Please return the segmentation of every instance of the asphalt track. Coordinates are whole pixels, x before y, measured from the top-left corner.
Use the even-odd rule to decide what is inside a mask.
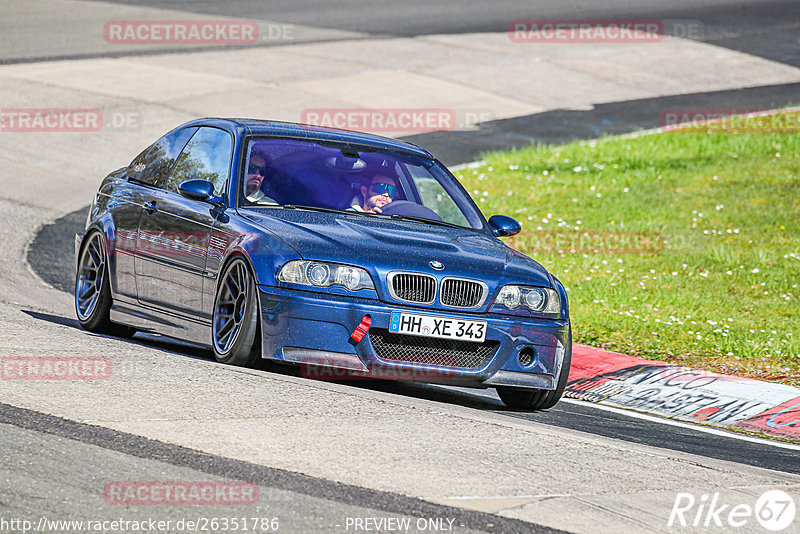
[[[588,403],[562,401],[550,410],[533,413],[508,411],[493,393],[462,388],[445,388],[406,383],[378,382],[365,384],[355,383],[352,387],[363,387],[403,395],[500,413],[536,422],[641,444],[791,473],[800,473],[800,463],[796,461],[799,449],[786,449],[778,447],[766,440],[759,442],[746,442],[730,433],[712,435],[699,429],[669,425],[657,420],[638,419],[625,414],[609,411]],[[75,233],[82,230],[87,210],[78,210],[46,226],[38,233],[29,250],[28,261],[40,277],[48,283],[64,291],[72,292],[74,271],[71,249]],[[31,314],[38,319],[80,328],[77,319],[43,314]],[[193,349],[191,353],[199,357],[213,359],[210,353]],[[152,339],[137,335],[134,341],[152,345]],[[171,348],[176,351],[187,350],[187,346],[176,342]],[[272,371],[292,374],[291,370],[279,368]]]
[[[794,66],[800,66],[800,3],[793,0],[717,0],[702,2],[683,0],[667,2],[656,0],[611,0],[598,5],[572,0],[509,0],[498,2],[446,0],[433,3],[422,0],[405,2],[358,0],[330,3],[284,0],[265,2],[258,0],[235,0],[223,2],[175,0],[160,1],[148,0],[92,0],[98,3],[148,7],[184,12],[194,17],[203,15],[262,20],[291,25],[327,28],[346,32],[349,39],[434,35],[508,31],[510,20],[523,19],[654,19],[696,25],[700,30],[688,38]],[[596,105],[588,110],[558,110],[480,123],[473,131],[435,132],[412,135],[405,138],[432,151],[448,166],[476,160],[483,152],[525,146],[534,143],[549,144],[657,127],[659,113],[665,109],[771,109],[800,103],[800,84],[792,83],[722,91],[684,94]],[[35,39],[35,34],[23,33],[8,51],[0,49],[0,64],[85,58],[100,58],[225,49],[221,46],[208,47],[194,46],[160,48],[156,45],[132,50],[107,50],[84,52],[79,40],[57,42],[38,55],[23,52],[34,47],[27,39]],[[290,46],[306,41],[301,38],[293,41],[270,41],[255,46]],[[96,28],[86,25],[82,33],[91,34]],[[322,38],[336,40],[335,36]]]
[[[696,2],[674,2],[666,9],[662,2],[642,1],[633,8],[625,1],[606,2],[602,7],[580,8],[567,2],[500,2],[487,11],[485,2],[457,2],[442,2],[432,5],[421,1],[393,3],[389,9],[374,9],[374,2],[348,2],[346,10],[334,5],[321,7],[309,2],[273,2],[265,14],[264,3],[244,0],[224,3],[171,1],[153,2],[130,0],[117,3],[165,7],[200,14],[267,18],[287,23],[323,26],[380,35],[397,36],[506,30],[510,18],[662,18],[702,20],[705,30],[704,40],[800,66],[800,47],[791,20],[800,18],[800,4],[793,2],[714,2],[698,7]],[[559,110],[481,124],[478,131],[426,133],[405,137],[439,155],[449,166],[474,160],[484,151],[542,143],[549,144],[655,127],[659,110],[690,107],[737,108],[741,109],[777,107],[799,103],[800,84],[786,84],[595,105],[591,110]],[[793,473],[800,472],[795,451],[777,448],[768,444],[748,443],[733,437],[714,436],[713,441],[705,432],[638,419],[576,403],[561,403],[551,411],[533,414],[509,412],[513,416],[619,439]],[[41,229],[29,248],[28,261],[40,277],[53,286],[71,293],[73,282],[72,244],[74,234],[83,228],[85,209],[69,214]],[[500,402],[478,394],[403,384],[371,386],[409,395],[505,413]],[[75,326],[74,318],[41,317]]]
[[[55,449],[56,454],[64,449],[63,439],[73,441],[71,445],[80,448],[80,458],[92,464],[97,452],[88,452],[88,445],[134,457],[143,462],[154,461],[214,476],[253,483],[270,493],[271,499],[276,500],[275,492],[284,492],[292,496],[291,513],[295,516],[291,525],[283,525],[282,531],[305,532],[323,527],[343,527],[332,523],[325,526],[315,514],[308,514],[310,505],[319,507],[321,503],[334,503],[332,516],[341,511],[343,524],[347,514],[378,512],[397,517],[446,517],[454,520],[455,531],[557,533],[561,531],[494,515],[435,504],[418,499],[342,484],[212,455],[120,432],[67,420],[0,403],[0,426],[11,425],[21,430],[19,438],[24,441],[41,441],[44,433],[43,449]],[[233,516],[238,512],[248,516],[258,513],[251,509],[244,512],[228,510],[226,515]],[[286,516],[288,511],[284,508],[279,513],[273,510],[270,514]],[[345,509],[359,506],[361,510]],[[17,455],[9,454],[9,461]],[[7,447],[14,452],[16,447]]]
[[[698,36],[699,40],[800,67],[800,43],[797,38],[797,31],[800,26],[800,4],[792,0],[715,0],[711,1],[681,0],[666,2],[659,0],[608,0],[601,3],[576,0],[511,0],[488,2],[481,0],[442,0],[435,2],[420,0],[397,2],[390,0],[349,0],[342,2],[320,2],[312,0],[275,0],[266,2],[261,0],[229,0],[224,2],[176,0],[112,0],[112,3],[170,9],[194,14],[271,20],[286,23],[331,28],[380,36],[409,36],[506,31],[512,19],[660,19],[702,22],[703,32]],[[59,57],[54,50],[52,57]]]

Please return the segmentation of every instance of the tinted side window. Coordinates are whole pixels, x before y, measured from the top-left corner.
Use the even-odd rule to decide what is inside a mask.
[[[177,191],[178,185],[184,181],[194,179],[202,179],[213,183],[215,187],[215,194],[219,195],[224,191],[231,164],[233,139],[229,133],[221,129],[209,127],[201,127],[188,143],[181,154],[164,188],[171,191]]]
[[[166,180],[178,156],[188,141],[197,130],[197,128],[184,128],[170,133],[161,138],[135,158],[131,164],[129,176],[138,181],[157,187],[162,187]]]

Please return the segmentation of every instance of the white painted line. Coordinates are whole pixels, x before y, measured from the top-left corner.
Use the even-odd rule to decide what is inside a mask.
[[[729,431],[710,427],[700,424],[678,421],[664,417],[645,414],[637,411],[612,407],[596,403],[562,397],[561,402],[595,408],[633,418],[635,418],[657,423],[670,425],[706,433],[758,444],[772,446],[792,450],[800,451],[800,445],[742,435]]]
[[[583,406],[607,411],[628,417],[640,419],[660,424],[665,424],[738,440],[792,450],[800,451],[800,445],[743,435],[730,431],[690,422],[684,422],[662,416],[652,415],[633,410],[628,410],[604,405],[597,403],[562,397],[559,402]],[[472,395],[499,400],[492,388],[484,390],[434,384],[425,384],[436,389],[454,390],[464,392]]]
[[[520,495],[498,496],[462,496],[444,497],[441,499],[456,500],[494,500],[517,499],[542,499],[566,497],[571,497],[571,494],[543,494],[541,495]]]

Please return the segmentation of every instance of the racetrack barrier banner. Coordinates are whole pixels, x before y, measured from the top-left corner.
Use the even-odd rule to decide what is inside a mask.
[[[785,385],[691,369],[666,363],[642,359],[577,344],[573,344],[572,364],[565,396],[672,418],[724,427],[736,427],[776,436],[800,439],[800,388]]]

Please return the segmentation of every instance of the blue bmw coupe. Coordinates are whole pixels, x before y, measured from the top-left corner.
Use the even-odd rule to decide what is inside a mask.
[[[519,233],[520,225],[512,218],[497,214],[486,220],[461,184],[432,154],[410,143],[366,134],[290,123],[232,119],[201,119],[175,128],[142,152],[128,166],[111,173],[102,182],[90,208],[85,231],[76,236],[76,312],[82,326],[89,331],[125,336],[141,331],[154,332],[208,346],[219,362],[247,366],[262,358],[301,365],[307,376],[396,378],[482,388],[495,387],[501,399],[512,408],[534,410],[553,407],[564,391],[571,362],[571,330],[565,288],[540,264],[497,239]]]

